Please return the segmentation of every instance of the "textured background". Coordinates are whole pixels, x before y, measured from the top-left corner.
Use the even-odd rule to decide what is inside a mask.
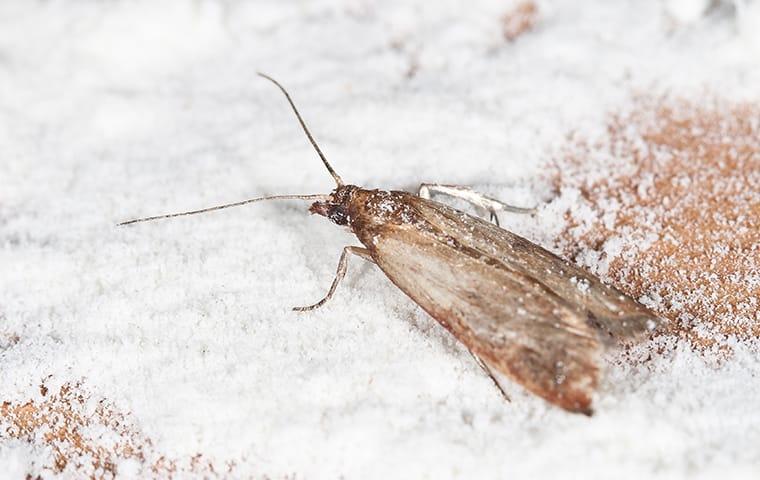
[[[760,179],[760,43],[758,2],[536,1],[536,10],[507,0],[470,2],[440,1],[124,1],[30,2],[9,0],[0,4],[0,468],[9,478],[93,476],[355,478],[591,478],[756,477],[760,471],[759,356],[758,337]],[[593,419],[567,414],[515,389],[506,405],[466,352],[371,266],[355,260],[332,303],[315,313],[295,314],[288,307],[315,302],[329,286],[341,248],[356,241],[322,218],[307,216],[303,202],[272,203],[127,228],[113,226],[132,217],[203,207],[264,194],[328,192],[333,186],[277,89],[254,74],[267,71],[287,86],[333,165],[346,181],[369,187],[412,189],[422,181],[467,184],[516,204],[541,206],[536,217],[501,216],[503,225],[575,260],[669,317],[673,330],[625,357],[610,358]]]

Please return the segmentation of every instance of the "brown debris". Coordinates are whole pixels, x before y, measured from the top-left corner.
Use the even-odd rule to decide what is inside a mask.
[[[56,393],[43,383],[39,388],[44,400],[39,401],[13,402],[5,401],[0,404],[0,431],[5,438],[13,438],[25,441],[44,451],[50,452],[50,464],[43,464],[41,468],[55,473],[68,472],[80,477],[96,479],[116,478],[118,462],[125,459],[133,459],[159,478],[171,478],[179,472],[201,474],[207,478],[220,476],[211,461],[199,454],[182,461],[168,459],[155,450],[152,442],[135,427],[129,414],[120,413],[108,400],[101,399],[92,406],[92,399],[80,382],[63,384]],[[227,461],[222,471],[230,472],[236,462]],[[96,432],[108,432],[105,436]],[[30,473],[27,478],[35,478]]]
[[[592,212],[581,214],[573,208],[566,213],[567,225],[559,242],[566,255],[577,259],[595,255],[609,266],[605,278],[635,298],[649,298],[655,310],[670,319],[673,331],[692,340],[697,346],[711,346],[726,336],[734,336],[740,339],[760,336],[760,107],[754,104],[696,103],[683,100],[640,98],[634,112],[614,116],[609,123],[606,139],[594,143],[574,137],[557,166],[555,178],[557,189],[576,188],[581,192],[582,203]]]
[[[144,461],[142,442],[147,443],[128,428],[125,416],[115,411],[104,401],[99,402],[92,413],[86,413],[86,399],[79,390],[80,384],[64,384],[59,391],[48,396],[49,388],[43,384],[39,386],[41,394],[47,397],[44,401],[38,402],[31,400],[24,403],[3,402],[0,408],[0,426],[5,435],[35,444],[44,444],[52,450],[53,464],[46,467],[56,472],[61,472],[71,466],[73,470],[85,471],[92,478],[113,478],[116,473],[115,463],[118,458],[134,458]],[[91,427],[101,427],[116,433],[121,438],[121,442],[108,446],[98,445],[82,431]]]
[[[538,19],[538,8],[534,1],[527,0],[519,3],[507,13],[502,16],[502,29],[505,40],[513,41],[523,34],[533,29]]]
[[[20,342],[20,338],[17,334],[13,333],[8,333],[0,332],[0,351],[8,349],[14,346]],[[0,314],[0,322],[3,318]]]

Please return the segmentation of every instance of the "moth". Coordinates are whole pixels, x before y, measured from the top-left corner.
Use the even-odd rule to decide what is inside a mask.
[[[497,211],[527,213],[533,210],[512,206],[463,187],[423,183],[417,195],[402,191],[371,190],[345,183],[332,167],[318,146],[285,88],[270,76],[258,74],[276,85],[284,94],[308,139],[337,185],[330,194],[266,196],[197,210],[129,220],[119,225],[200,213],[275,199],[313,200],[309,211],[351,230],[363,246],[345,246],[340,257],[335,277],[325,297],[313,305],[293,308],[299,312],[321,308],[333,295],[346,272],[349,255],[355,255],[378,266],[392,283],[463,343],[503,394],[499,376],[506,376],[547,401],[568,411],[592,415],[592,398],[601,376],[601,354],[609,347],[629,344],[648,338],[665,322],[629,296],[603,282],[597,277],[533,243],[498,226]],[[430,199],[433,193],[457,197],[489,212],[493,223]]]

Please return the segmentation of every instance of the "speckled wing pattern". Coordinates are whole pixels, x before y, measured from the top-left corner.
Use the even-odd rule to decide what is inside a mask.
[[[647,336],[661,321],[645,308],[620,292],[603,284],[599,279],[527,240],[482,220],[439,203],[402,192],[390,192],[394,205],[404,211],[406,221],[385,223],[381,228],[372,228],[372,235],[361,235],[377,264],[395,284],[452,333],[492,369],[507,375],[532,392],[569,411],[591,414],[592,395],[597,385],[600,372],[599,355],[606,344],[632,341]]]

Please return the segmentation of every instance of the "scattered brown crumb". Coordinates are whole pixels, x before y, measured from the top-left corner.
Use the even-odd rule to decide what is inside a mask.
[[[178,473],[200,474],[206,478],[218,477],[220,472],[232,473],[235,463],[231,460],[224,463],[222,468],[215,468],[212,462],[201,454],[197,454],[186,460],[172,460],[156,451],[151,440],[141,433],[134,424],[130,415],[119,412],[111,403],[104,399],[93,399],[80,383],[65,383],[57,391],[53,391],[43,383],[39,388],[44,400],[19,402],[4,401],[0,405],[0,430],[3,436],[28,442],[40,451],[39,459],[49,459],[38,468],[43,472],[68,473],[80,478],[113,478],[117,476],[119,462],[126,459],[135,460],[143,469],[163,478],[171,478]],[[27,478],[39,478],[39,475],[28,474]]]
[[[114,411],[104,402],[99,402],[92,413],[86,413],[86,400],[78,390],[80,384],[65,384],[55,393],[42,402],[29,401],[22,403],[3,402],[0,408],[0,425],[4,434],[36,444],[42,444],[48,447],[52,454],[52,464],[45,467],[56,472],[61,472],[68,468],[83,471],[92,478],[110,478],[116,475],[115,463],[117,458],[136,458],[143,461],[143,449],[134,434],[127,429],[124,416]],[[82,431],[91,427],[100,427],[116,432],[121,440],[113,445],[98,445]],[[43,395],[48,394],[48,388],[41,384],[40,389]]]
[[[534,1],[527,0],[519,3],[507,13],[502,16],[502,29],[505,39],[509,41],[514,41],[517,37],[533,29],[538,19],[538,9]]]
[[[14,333],[6,333],[0,332],[0,351],[5,350],[14,346],[20,341],[20,337]],[[0,321],[2,321],[3,316],[0,316]]]
[[[760,109],[756,104],[729,104],[721,101],[693,103],[688,101],[640,98],[634,112],[614,116],[609,123],[606,138],[593,142],[575,137],[558,163],[555,180],[558,189],[574,188],[580,191],[580,209],[572,208],[566,212],[567,225],[559,241],[566,254],[582,263],[591,257],[608,266],[607,271],[597,272],[636,298],[644,298],[659,313],[671,319],[674,331],[690,339],[698,346],[712,345],[729,335],[742,339],[760,336]]]
[[[394,38],[389,44],[390,48],[397,54],[402,55],[405,59],[407,66],[404,72],[404,78],[410,80],[414,78],[420,70],[421,66],[419,58],[419,48],[412,48],[407,40],[402,38]]]

